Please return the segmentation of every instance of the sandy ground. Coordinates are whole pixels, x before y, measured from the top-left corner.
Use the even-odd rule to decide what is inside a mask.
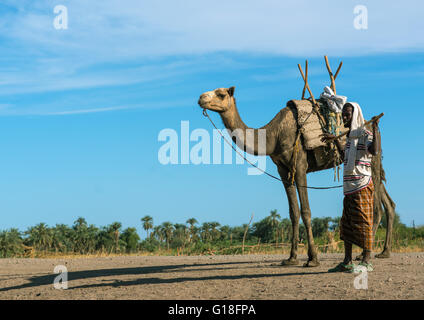
[[[368,281],[358,279],[357,283],[368,289],[355,289],[355,274],[341,273],[327,273],[327,270],[342,260],[343,254],[323,254],[319,255],[321,266],[314,268],[305,268],[301,266],[306,260],[306,256],[299,256],[301,265],[292,267],[275,266],[287,255],[185,256],[174,257],[154,256],[128,256],[96,258],[48,259],[0,259],[0,299],[147,299],[151,300],[160,299],[170,300],[181,299],[215,299],[224,300],[265,299],[270,300],[279,299],[424,299],[424,253],[393,253],[391,259],[373,259],[375,271],[368,273]],[[56,265],[65,265],[68,271],[68,289],[62,290],[55,289],[53,283],[57,275],[53,271]]]

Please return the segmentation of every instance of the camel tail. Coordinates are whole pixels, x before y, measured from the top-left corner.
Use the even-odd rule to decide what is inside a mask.
[[[384,184],[382,183],[381,185],[384,190],[383,190],[387,198],[390,203],[390,204],[394,211],[396,206],[396,204],[395,203],[390,196],[387,191]]]
[[[384,169],[381,167],[380,173],[380,177],[381,181],[387,182],[386,180],[385,173]]]

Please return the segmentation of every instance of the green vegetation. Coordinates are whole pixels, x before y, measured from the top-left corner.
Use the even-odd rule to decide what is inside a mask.
[[[269,216],[251,225],[246,225],[232,227],[215,221],[200,223],[194,218],[188,219],[184,224],[178,223],[174,224],[168,221],[157,226],[153,225],[153,218],[147,215],[141,219],[141,226],[146,232],[147,237],[142,241],[134,228],[122,229],[121,223],[115,222],[107,226],[99,228],[93,225],[88,225],[85,219],[81,217],[77,219],[71,227],[60,223],[51,228],[42,222],[24,232],[14,229],[0,231],[0,257],[41,257],[59,255],[99,255],[122,254],[161,254],[168,255],[221,254],[262,253],[273,252],[286,253],[290,250],[291,232],[291,221],[286,218],[282,219],[276,210],[272,210]],[[339,238],[339,218],[324,217],[312,219],[312,229],[316,245],[321,252],[342,252],[343,244]],[[414,250],[422,250],[424,246],[424,226],[417,226],[408,227],[401,223],[396,213],[393,236],[393,250],[402,251],[409,249]],[[375,251],[380,250],[385,238],[386,222],[384,218],[376,235]],[[305,226],[301,223],[299,233],[300,249],[307,247]]]

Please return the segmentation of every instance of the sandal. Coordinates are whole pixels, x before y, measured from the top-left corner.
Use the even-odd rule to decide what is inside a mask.
[[[366,268],[367,272],[370,272],[374,270],[374,268],[372,264],[373,263],[370,263],[360,262],[358,266],[361,266]],[[362,270],[357,268],[355,269],[358,269],[354,271],[358,272],[362,272]]]
[[[352,262],[352,264],[344,264],[343,262],[341,263],[340,263],[335,267],[331,269],[328,270],[329,273],[338,272],[348,272],[352,273],[354,270],[355,266]]]

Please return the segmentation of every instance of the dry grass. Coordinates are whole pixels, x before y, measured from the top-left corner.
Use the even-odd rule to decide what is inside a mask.
[[[242,254],[242,246],[233,246],[228,248],[216,249],[212,249],[206,252],[201,253],[197,252],[193,252],[189,249],[160,249],[154,252],[141,251],[134,253],[112,253],[102,252],[91,254],[68,253],[68,254],[59,253],[39,252],[33,253],[29,258],[54,259],[71,259],[90,258],[109,257],[132,256],[179,256],[202,255],[223,255]],[[259,254],[290,254],[291,245],[288,243],[276,244],[264,244],[245,246],[244,249],[244,254],[250,255]],[[318,251],[320,253],[344,253],[343,241],[339,241],[332,246],[324,245],[317,245]],[[411,245],[406,247],[400,246],[394,246],[391,251],[395,253],[424,252],[424,247],[419,245]],[[384,242],[382,241],[377,241],[372,252],[377,253],[382,251]],[[307,246],[301,242],[298,246],[298,254],[307,255]],[[354,245],[353,250],[354,253],[361,253],[362,249]]]

